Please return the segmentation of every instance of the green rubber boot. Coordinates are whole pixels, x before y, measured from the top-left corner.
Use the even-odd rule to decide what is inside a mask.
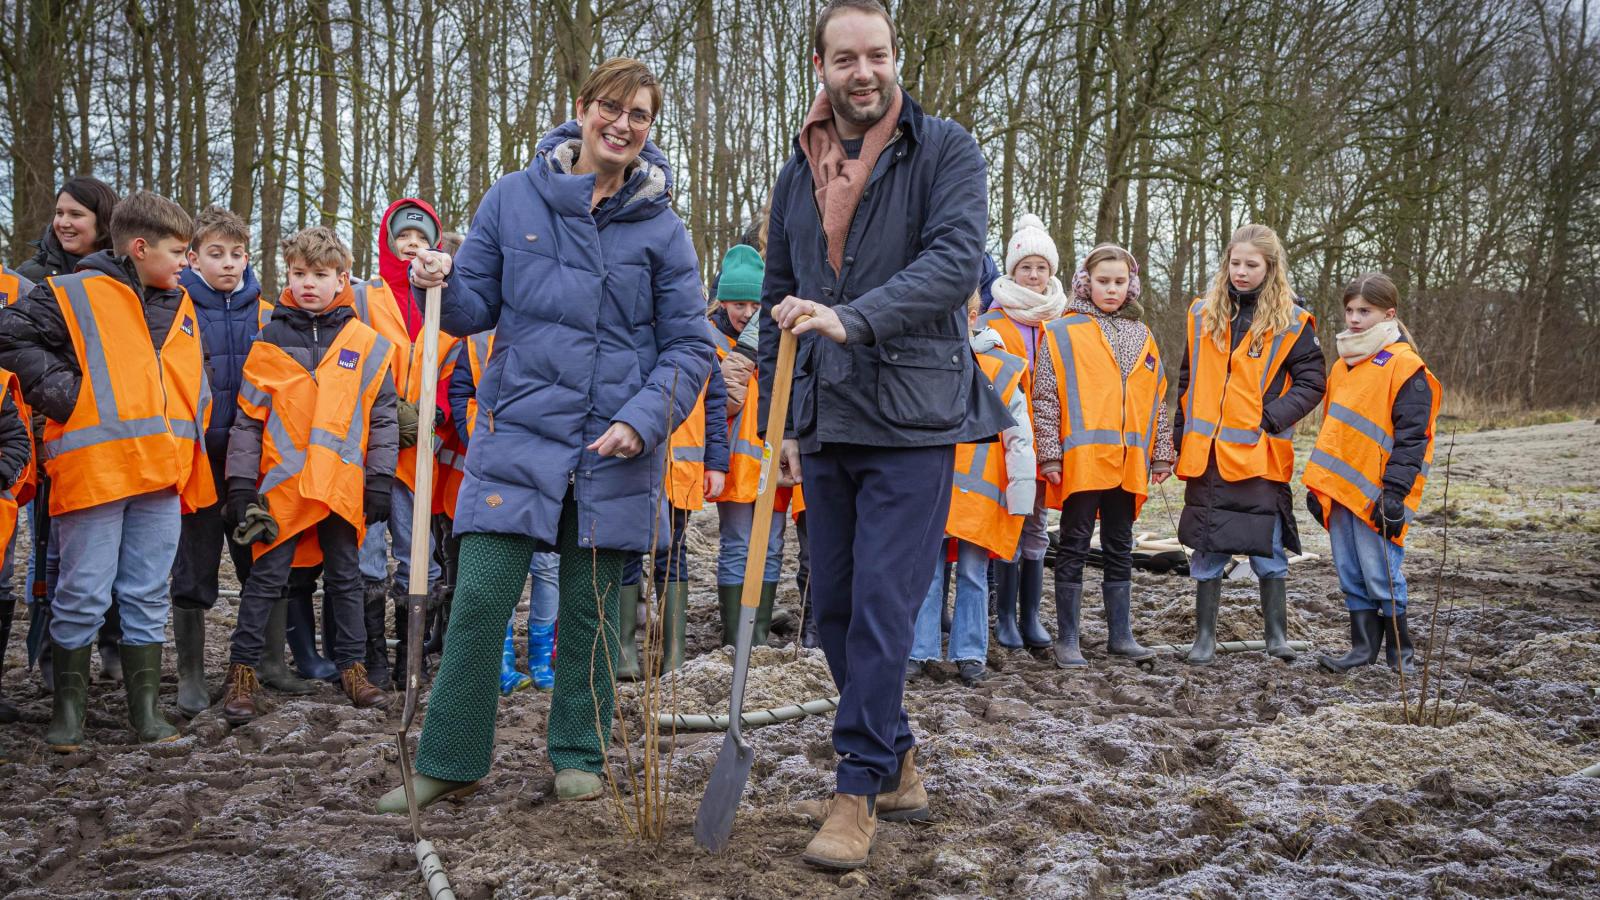
[[[205,680],[204,661],[205,637],[205,610],[173,606],[172,614],[178,676],[177,708],[181,714],[193,718],[210,706],[210,694]]]
[[[315,689],[311,684],[295,675],[288,666],[285,656],[286,642],[287,599],[280,599],[273,604],[269,615],[264,636],[264,646],[259,664],[255,667],[260,682],[268,687],[283,693],[293,695],[305,695],[313,693]]]
[[[620,645],[616,677],[620,681],[637,681],[641,676],[639,660],[637,630],[637,613],[641,590],[641,584],[621,585],[619,591],[619,607],[618,626]]]
[[[76,752],[82,744],[91,658],[95,651],[93,644],[73,650],[63,648],[51,641],[53,669],[52,719],[44,738],[50,749],[59,753]]]
[[[479,781],[460,782],[438,779],[419,773],[414,773],[412,784],[419,810],[443,800],[460,800],[478,790]],[[404,784],[384,793],[377,805],[378,813],[389,813],[408,814]]]
[[[756,615],[754,625],[752,646],[762,646],[768,643],[771,622],[778,585],[774,582],[763,582],[761,589],[759,604]]]
[[[670,582],[665,585],[662,659],[661,668],[663,673],[681,668],[684,662],[687,618],[688,586],[687,582]]]
[[[119,653],[123,668],[130,724],[137,739],[145,743],[169,742],[179,738],[179,731],[167,721],[158,708],[161,663],[163,648],[161,644],[136,645],[120,644]]]
[[[558,802],[586,801],[599,798],[604,793],[604,786],[601,777],[594,773],[579,769],[570,768],[557,771],[555,777],[555,787]]]
[[[721,616],[721,646],[733,646],[736,642],[742,590],[742,585],[734,584],[732,585],[718,585],[717,590]]]

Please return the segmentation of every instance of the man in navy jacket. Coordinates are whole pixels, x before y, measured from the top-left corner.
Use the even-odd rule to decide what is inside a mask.
[[[948,510],[956,443],[991,440],[1013,422],[969,350],[965,303],[979,285],[987,220],[985,162],[973,137],[954,122],[925,115],[896,82],[897,43],[891,19],[877,0],[832,0],[818,16],[813,63],[824,85],[774,186],[761,314],[760,383],[772,385],[779,325],[800,336],[782,465],[805,489],[812,568],[811,586],[820,639],[841,697],[832,737],[839,759],[834,797],[803,810],[823,824],[802,858],[816,865],[840,869],[864,866],[878,819],[925,819],[928,799],[914,765],[914,741],[901,700],[915,616],[935,567]]]

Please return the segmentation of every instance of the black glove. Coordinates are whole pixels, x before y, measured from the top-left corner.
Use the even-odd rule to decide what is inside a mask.
[[[387,480],[381,483],[376,479],[369,479],[364,492],[364,505],[366,524],[371,525],[387,521],[390,517],[391,509],[391,489]]]
[[[1384,537],[1390,539],[1399,538],[1406,523],[1406,509],[1402,498],[1389,492],[1385,491],[1373,507],[1370,520],[1377,531]]]
[[[223,521],[230,533],[237,528],[246,516],[247,507],[255,502],[258,496],[254,485],[236,485],[230,484],[222,513]]]
[[[1306,508],[1318,524],[1324,524],[1326,520],[1323,507],[1319,499],[1315,493],[1308,491],[1306,495]]]

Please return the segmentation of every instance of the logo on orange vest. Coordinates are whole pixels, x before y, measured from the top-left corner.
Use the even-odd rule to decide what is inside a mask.
[[[356,369],[360,356],[360,352],[350,349],[343,349],[340,353],[337,363],[339,367],[351,370]]]
[[[185,316],[182,324],[181,329],[185,334],[192,337],[194,334],[194,322],[191,316]]]
[[[1156,366],[1156,360],[1153,354],[1147,354],[1144,364],[1147,370],[1154,371]]]
[[[1393,356],[1392,351],[1384,350],[1376,354],[1372,359],[1373,363],[1380,367],[1384,366]]]
[[[486,504],[491,508],[497,508],[502,505],[503,501],[502,497],[498,494],[490,494],[485,499]]]

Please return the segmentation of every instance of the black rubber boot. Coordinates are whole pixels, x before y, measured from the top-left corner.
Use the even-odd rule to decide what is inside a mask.
[[[619,596],[618,639],[620,643],[616,673],[617,680],[636,681],[641,675],[639,652],[637,612],[641,590],[641,584],[620,585]]]
[[[1082,583],[1070,584],[1059,580],[1056,585],[1056,609],[1058,629],[1058,637],[1053,646],[1056,665],[1061,668],[1071,668],[1084,667],[1088,664],[1081,654],[1079,628],[1083,587]]]
[[[1376,610],[1351,610],[1349,614],[1352,649],[1342,657],[1319,655],[1317,659],[1320,666],[1329,671],[1337,673],[1345,673],[1355,668],[1373,664],[1376,660],[1383,638],[1382,630],[1385,623]]]
[[[123,644],[118,648],[125,675],[125,686],[130,724],[137,739],[145,743],[169,742],[178,738],[179,732],[158,709],[161,663],[163,648],[162,644],[134,645]]]
[[[1417,672],[1414,662],[1414,648],[1409,632],[1406,614],[1402,611],[1397,617],[1380,619],[1381,625],[1383,647],[1387,666],[1393,671],[1400,672],[1402,666],[1406,675],[1413,675]],[[1399,666],[1396,661],[1396,632],[1398,632]]]
[[[393,602],[397,643],[395,650],[392,677],[395,690],[404,690],[409,652],[409,633],[407,602],[408,594],[405,586],[392,580],[388,590]],[[427,684],[432,679],[425,651],[420,646],[418,650],[422,653],[420,671],[420,684]],[[424,644],[426,640],[419,640],[419,644]]]
[[[1215,631],[1222,587],[1222,579],[1211,579],[1196,582],[1196,636],[1186,661],[1194,665],[1210,665],[1215,659]]]
[[[778,585],[774,582],[763,582],[760,593],[759,603],[754,624],[752,646],[762,646],[767,644],[770,634],[770,628]]]
[[[1136,661],[1148,659],[1157,655],[1154,651],[1139,644],[1133,635],[1131,627],[1131,583],[1127,582],[1103,583],[1103,599],[1108,631],[1107,653]]]
[[[63,648],[51,641],[53,667],[52,719],[44,740],[51,750],[60,753],[76,752],[83,743],[83,730],[90,673],[90,661],[95,649],[93,644],[73,650]]]
[[[121,637],[120,612],[114,600],[108,609],[98,635],[98,644],[101,666],[100,675],[103,679],[118,683],[124,681],[124,672],[118,647]]]
[[[1019,565],[1015,563],[995,561],[994,565],[996,586],[996,615],[995,638],[1001,646],[1010,649],[1021,649],[1024,645],[1023,638],[1018,628],[1017,617]]]
[[[0,601],[0,724],[10,724],[16,722],[20,716],[19,709],[4,696],[3,685],[4,661],[12,630],[12,623],[15,607],[15,599],[8,598]]]
[[[286,623],[285,636],[293,656],[295,670],[300,677],[320,681],[337,681],[340,676],[336,665],[318,652],[316,636],[315,613],[313,605],[313,592],[291,585],[289,598],[286,605]]]
[[[1042,598],[1044,559],[1024,560],[1019,564],[1019,576],[1018,591],[1021,616],[1019,626],[1025,645],[1030,649],[1049,649],[1053,641],[1040,622],[1039,614]]]
[[[816,617],[814,607],[807,597],[802,613],[803,619],[801,629],[801,646],[807,649],[812,649],[820,647],[820,639],[818,635]]]
[[[305,695],[314,692],[314,686],[290,672],[285,658],[287,601],[279,598],[272,606],[266,624],[262,654],[256,671],[261,684],[283,693],[293,695]]]
[[[210,696],[205,677],[204,657],[205,645],[205,610],[173,606],[172,610],[174,639],[177,661],[178,687],[176,705],[182,715],[192,718],[210,706]]]
[[[366,580],[364,589],[363,607],[366,635],[365,665],[369,682],[385,690],[392,688],[390,663],[386,641],[387,599],[387,580]],[[330,617],[325,617],[325,625]]]
[[[721,618],[721,646],[733,646],[737,639],[737,629],[741,603],[742,585],[718,585],[717,589]]]
[[[688,593],[689,585],[685,582],[670,582],[665,585],[664,600],[663,644],[660,669],[664,673],[678,669],[684,664],[685,654]]]
[[[1266,578],[1260,580],[1260,596],[1265,625],[1264,632],[1266,654],[1291,663],[1298,655],[1288,646],[1287,631],[1286,580],[1281,578]]]

